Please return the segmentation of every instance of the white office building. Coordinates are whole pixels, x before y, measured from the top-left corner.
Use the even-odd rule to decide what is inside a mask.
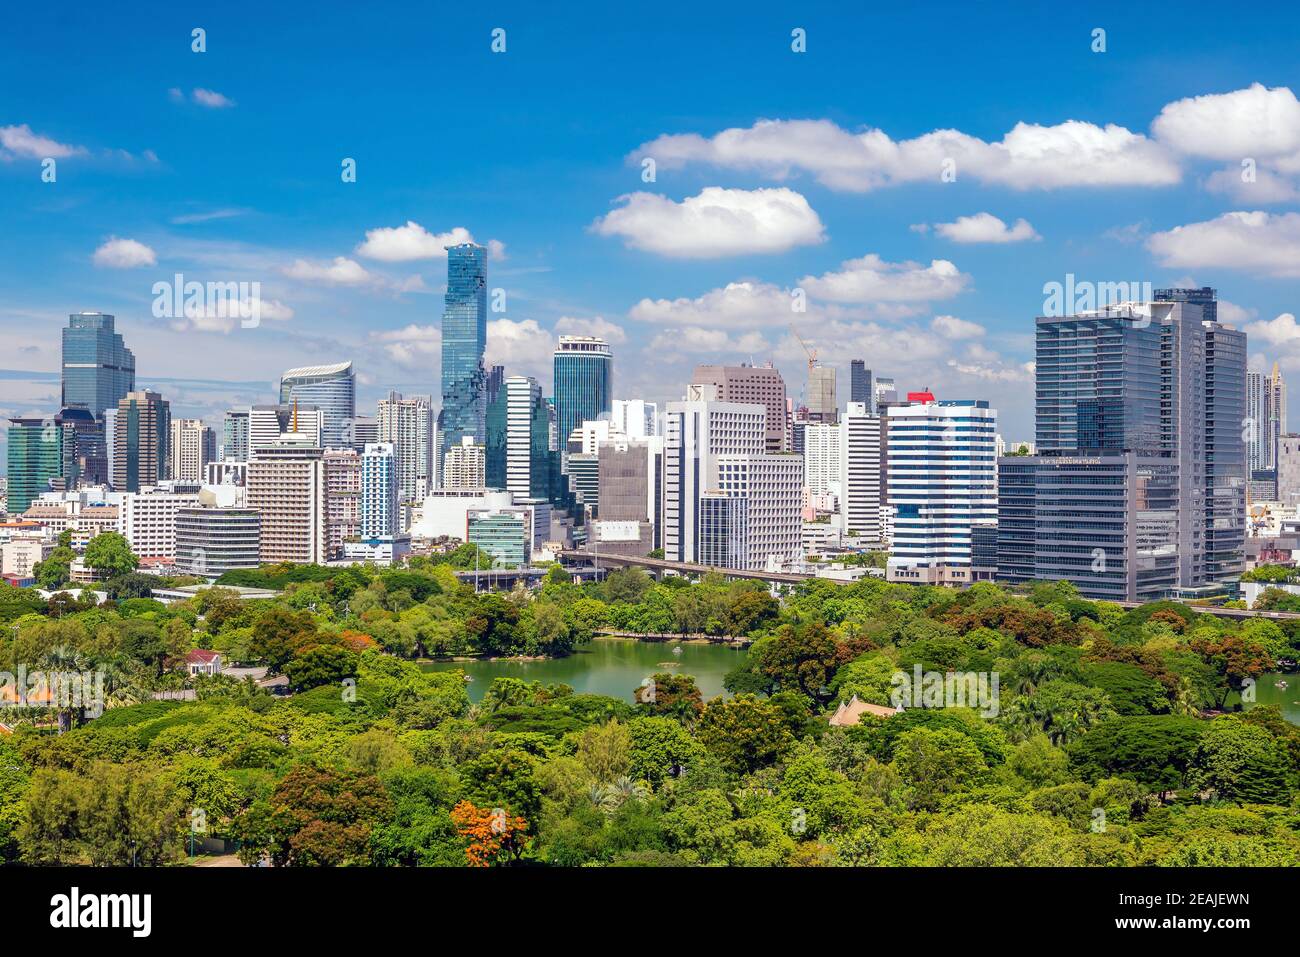
[[[876,544],[882,542],[880,486],[881,482],[881,418],[871,413],[868,403],[850,401],[839,425],[841,450],[840,504],[841,526],[844,532],[857,539],[859,544]]]
[[[638,399],[616,400],[612,401],[611,421],[615,429],[630,439],[637,440],[659,435],[659,417],[657,404]]]
[[[699,557],[699,503],[702,493],[718,490],[718,461],[723,456],[760,456],[766,452],[767,409],[764,405],[716,401],[717,388],[709,385],[691,385],[686,400],[666,404],[664,423],[664,459],[663,547],[667,560],[693,562]]]
[[[804,462],[805,480],[809,494],[815,496],[829,493],[838,497],[842,496],[841,483],[844,464],[842,451],[843,431],[839,424],[821,423],[809,423],[804,429]]]
[[[188,488],[168,482],[136,492],[110,494],[110,501],[116,499],[119,510],[119,530],[129,543],[132,552],[142,559],[154,559],[173,560],[176,555],[176,523],[179,510],[196,505],[200,496],[197,484]]]
[[[887,495],[894,514],[893,542],[889,565],[892,574],[895,568],[968,568],[971,564],[971,528],[974,523],[998,521],[998,496],[995,472],[996,412],[984,401],[938,401],[928,396],[922,400],[887,408]]]
[[[248,468],[247,505],[259,512],[261,535],[260,557],[264,564],[283,562],[324,564],[328,557],[326,490],[323,450],[314,441],[314,436],[290,433],[274,443],[254,446]]]
[[[802,558],[803,463],[797,455],[765,454],[717,457],[717,484],[702,495],[700,501],[699,562],[722,567],[753,570],[781,570]]]

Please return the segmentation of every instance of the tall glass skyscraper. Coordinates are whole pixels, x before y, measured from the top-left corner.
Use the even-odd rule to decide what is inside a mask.
[[[280,391],[280,404],[315,405],[322,412],[322,446],[326,448],[352,447],[355,443],[352,434],[355,417],[355,375],[350,361],[335,364],[305,367],[288,370],[282,376]]]
[[[62,406],[85,406],[97,419],[102,418],[106,409],[114,408],[125,395],[135,389],[135,358],[131,350],[125,346],[121,335],[115,332],[115,316],[94,312],[84,312],[69,315],[69,323],[62,333]]]
[[[9,420],[7,457],[8,494],[7,509],[12,516],[26,511],[32,500],[50,489],[50,480],[61,476],[63,468],[63,445],[64,431],[56,425],[54,419],[14,417]]]
[[[1010,582],[1069,579],[1088,597],[1135,600],[1214,595],[1244,571],[1246,451],[1241,424],[1246,413],[1246,334],[1217,322],[1213,289],[1158,290],[1154,302],[1118,304],[1072,316],[1038,318],[1036,360],[1037,455],[1000,459],[1001,510],[998,534],[998,577]]]
[[[596,420],[602,413],[609,414],[612,409],[612,355],[608,343],[597,337],[561,335],[553,359],[555,405],[557,416],[557,439],[559,448],[564,450],[572,430],[588,420]]]
[[[872,371],[865,367],[865,362],[860,359],[853,359],[850,365],[850,394],[849,401],[857,403],[864,403],[871,407],[870,411],[874,411],[874,391]]]
[[[485,439],[486,390],[487,380],[484,364],[486,337],[486,248],[471,242],[448,247],[448,280],[442,324],[442,355],[441,378],[442,408],[439,417],[442,450],[461,444],[461,438],[468,436],[481,445]]]

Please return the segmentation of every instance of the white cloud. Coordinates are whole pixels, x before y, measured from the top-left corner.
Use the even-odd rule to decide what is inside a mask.
[[[0,160],[12,160],[18,157],[37,159],[53,158],[58,159],[87,153],[84,147],[61,143],[51,138],[33,132],[27,124],[0,126]]]
[[[401,329],[371,333],[371,339],[381,344],[384,351],[392,361],[403,368],[427,371],[440,364],[441,332],[439,326],[411,324]]]
[[[964,340],[977,338],[985,334],[985,328],[979,324],[948,315],[940,315],[934,317],[931,322],[931,327],[935,332],[952,340]]]
[[[959,294],[969,285],[970,276],[961,273],[951,261],[935,259],[927,267],[915,262],[889,263],[874,253],[842,263],[839,271],[825,273],[820,277],[806,276],[799,285],[812,295],[835,302],[868,303],[879,301],[890,302],[922,302],[950,298]]]
[[[229,108],[235,106],[235,102],[219,92],[202,88],[195,88],[192,92],[192,101],[204,107],[216,109]]]
[[[1243,328],[1249,340],[1263,340],[1272,346],[1284,348],[1300,344],[1300,327],[1292,313],[1281,313],[1272,320],[1249,322]]]
[[[1241,270],[1256,274],[1284,277],[1300,277],[1300,213],[1272,214],[1260,211],[1226,213],[1213,220],[1176,227],[1168,231],[1154,234],[1147,240],[1148,249],[1167,267],[1196,269],[1209,268]]]
[[[1239,167],[1231,167],[1211,173],[1205,180],[1205,186],[1208,191],[1226,195],[1237,202],[1268,204],[1294,201],[1300,194],[1294,182],[1270,170],[1256,165],[1248,174],[1246,169]]]
[[[1152,132],[1161,141],[1186,154],[1224,160],[1238,160],[1300,153],[1300,102],[1287,86],[1270,89],[1257,82],[1246,88],[1227,93],[1189,97],[1166,105],[1152,124]]]
[[[488,365],[504,364],[508,375],[532,375],[542,383],[548,383],[555,340],[549,331],[544,329],[534,320],[515,320],[500,318],[489,322],[487,328],[487,343],[485,361]]]
[[[1041,239],[1029,222],[1022,218],[1009,227],[1003,220],[987,212],[981,212],[973,215],[958,217],[956,221],[949,223],[935,223],[934,228],[937,233],[950,241],[967,244],[984,243],[1004,244]]]
[[[210,307],[206,306],[201,310],[186,308],[186,316],[172,320],[169,324],[173,330],[180,332],[189,331],[227,333],[240,326],[256,312],[259,324],[262,320],[277,321],[287,321],[296,314],[291,307],[277,300],[258,299],[246,305],[221,298]]]
[[[111,237],[94,251],[92,258],[94,265],[105,268],[125,269],[156,265],[157,259],[154,249],[133,239]]]
[[[1019,123],[998,142],[987,142],[956,130],[936,130],[913,139],[896,141],[877,128],[853,134],[828,120],[763,120],[748,128],[729,128],[708,139],[697,134],[663,135],[637,149],[628,157],[631,163],[650,156],[663,168],[677,168],[691,162],[760,173],[781,181],[796,172],[807,172],[832,189],[862,192],[907,182],[930,181],[938,184],[949,160],[959,180],[967,175],[979,182],[1024,189],[1078,186],[1156,186],[1177,183],[1182,175],[1175,159],[1164,146],[1114,123],[1104,127],[1072,119],[1054,126]]]
[[[639,192],[619,197],[625,204],[593,222],[592,230],[601,236],[621,236],[630,247],[670,257],[705,258],[747,254],[782,252],[797,246],[821,243],[825,238],[823,223],[801,194],[786,188],[746,190],[706,187],[697,195],[677,202],[658,194]]]
[[[730,283],[722,288],[714,289],[697,298],[657,299],[642,299],[629,310],[629,318],[635,321],[684,327],[751,329],[757,326],[782,326],[807,317],[794,311],[791,292],[768,283],[745,281]]]
[[[599,337],[612,344],[621,344],[627,340],[626,334],[621,326],[602,317],[579,318],[564,316],[555,322],[554,329],[557,334],[583,335]]]
[[[401,227],[384,227],[368,230],[365,239],[355,250],[359,256],[386,262],[401,262],[428,259],[446,259],[446,247],[475,241],[469,230],[458,226],[447,232],[435,234],[431,233],[418,223],[409,220]],[[487,245],[490,259],[499,260],[505,259],[505,245],[498,240],[488,240]]]
[[[311,282],[322,282],[339,285],[358,285],[375,281],[375,277],[357,262],[342,256],[337,256],[329,263],[312,262],[304,259],[298,259],[283,269],[284,273],[291,278]]]
[[[734,335],[724,330],[695,327],[686,327],[669,330],[656,335],[650,344],[650,350],[656,353],[695,354],[706,354],[714,356],[723,362],[729,356],[765,353],[772,347],[761,334],[753,331]]]

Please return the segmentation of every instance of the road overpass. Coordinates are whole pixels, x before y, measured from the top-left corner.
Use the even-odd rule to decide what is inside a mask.
[[[758,580],[775,584],[796,585],[802,582],[817,579],[815,575],[796,573],[743,570],[635,556],[600,554],[584,550],[565,550],[560,552],[561,559],[568,561],[584,561],[607,567],[639,567],[658,572],[668,571],[700,576],[714,572],[729,578]],[[1228,608],[1216,606],[1184,603],[1197,612],[1221,618],[1238,620],[1256,618],[1279,620],[1300,619],[1300,613]],[[1138,608],[1151,602],[1117,601],[1112,603],[1126,609]],[[841,579],[822,579],[837,584],[849,584]]]
[[[716,573],[728,578],[759,580],[770,583],[791,585],[814,579],[815,575],[735,569],[635,556],[600,554],[583,550],[564,550],[559,553],[562,560],[570,561],[587,561],[602,567],[625,567],[634,566],[660,572],[669,571],[681,574],[700,575]]]

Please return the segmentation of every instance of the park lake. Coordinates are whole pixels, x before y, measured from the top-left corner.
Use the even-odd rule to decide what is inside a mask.
[[[699,642],[647,641],[601,637],[585,644],[564,658],[528,660],[506,658],[459,661],[427,661],[420,665],[427,670],[463,670],[470,680],[467,686],[470,700],[478,702],[496,677],[511,677],[550,684],[560,683],[571,686],[576,692],[598,694],[633,701],[633,691],[657,671],[693,676],[705,700],[724,693],[723,682],[725,675],[744,661],[744,652],[728,645]]]

